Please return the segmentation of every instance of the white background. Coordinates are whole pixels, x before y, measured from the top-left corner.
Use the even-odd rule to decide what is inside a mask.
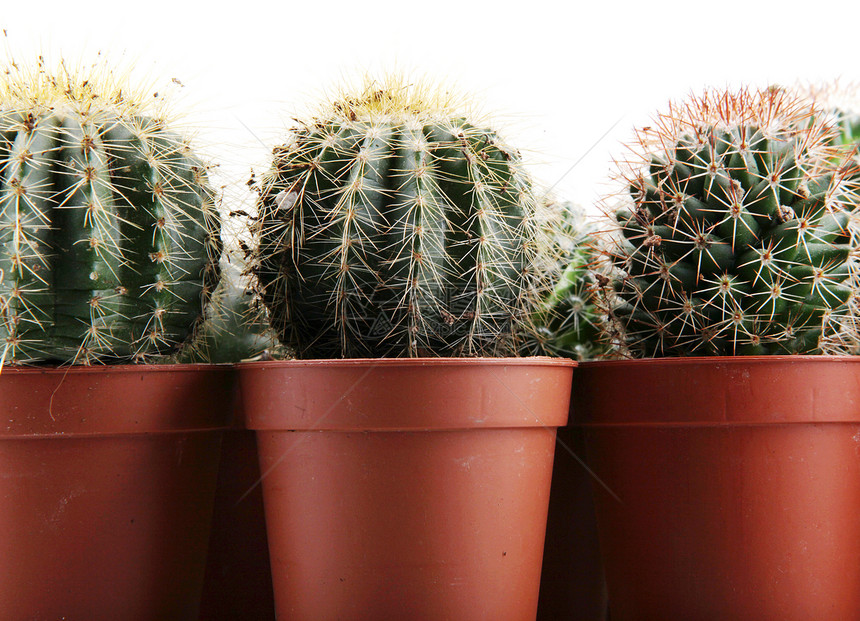
[[[178,91],[186,116],[221,167],[223,184],[232,184],[231,200],[243,201],[242,182],[266,164],[269,149],[312,101],[366,71],[376,75],[391,68],[430,80],[441,80],[471,94],[511,144],[522,151],[538,180],[588,208],[605,192],[613,155],[622,154],[621,143],[669,101],[709,87],[765,86],[776,83],[856,81],[860,67],[860,7],[827,0],[804,5],[787,2],[760,7],[749,0],[566,3],[531,0],[516,2],[421,1],[329,2],[325,0],[274,3],[255,0],[194,3],[175,1],[39,2],[0,0],[0,15],[6,59],[32,63],[40,52],[54,63],[62,56],[79,65],[91,61],[98,53],[152,81],[154,89]]]

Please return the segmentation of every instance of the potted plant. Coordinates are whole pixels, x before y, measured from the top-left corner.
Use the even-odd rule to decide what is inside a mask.
[[[232,378],[229,367],[144,364],[177,349],[194,328],[218,271],[213,258],[220,252],[216,212],[206,167],[167,121],[159,99],[123,83],[103,66],[87,73],[62,66],[54,73],[41,63],[35,68],[10,65],[0,78],[0,326],[3,347],[0,392],[4,421],[0,429],[1,558],[0,607],[5,617],[19,619],[195,619],[199,602],[221,431],[228,424]]]
[[[247,424],[257,431],[277,614],[291,619],[484,618],[533,619],[535,614],[556,427],[565,423],[573,361],[515,357],[529,333],[530,307],[540,288],[548,248],[530,181],[517,154],[490,129],[464,116],[448,94],[393,78],[339,97],[313,118],[297,126],[286,143],[275,148],[272,166],[259,182],[259,251],[255,270],[271,320],[284,342],[295,346],[299,360],[279,363],[256,362],[239,365],[240,384]]]
[[[583,362],[574,382],[572,413],[585,432],[589,466],[597,482],[593,487],[613,621],[659,619],[856,619],[860,608],[860,531],[857,527],[860,481],[857,440],[860,429],[860,360],[827,354],[850,353],[856,340],[855,304],[857,288],[856,171],[849,152],[833,145],[834,129],[812,103],[775,87],[764,91],[710,92],[673,107],[640,131],[622,170],[625,190],[607,210],[614,223],[606,252],[616,271],[614,277],[599,276],[617,344],[635,359]]]

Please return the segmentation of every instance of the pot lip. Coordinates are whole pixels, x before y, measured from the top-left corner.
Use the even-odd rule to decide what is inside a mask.
[[[221,431],[229,427],[233,406],[234,372],[230,364],[154,365],[52,366],[5,366],[0,373],[0,408],[6,416],[0,420],[0,440],[105,437]]]
[[[787,355],[723,356],[704,356],[618,359],[608,360],[591,360],[580,362],[578,366],[582,369],[605,367],[632,366],[672,366],[695,365],[764,365],[777,362],[786,363],[824,364],[843,363],[860,363],[860,356],[819,354],[813,355],[785,354]]]
[[[572,393],[570,425],[584,427],[606,428],[621,427],[691,428],[842,423],[860,424],[860,413],[855,405],[860,402],[860,384],[857,380],[858,369],[847,365],[860,364],[860,356],[812,355],[779,355],[775,356],[734,356],[657,358],[593,361],[580,364]]]
[[[99,365],[13,365],[6,363],[0,370],[0,383],[4,375],[54,375],[70,374],[75,375],[100,374],[152,373],[164,373],[179,372],[183,373],[200,372],[229,371],[233,365],[229,363],[180,363]]]
[[[528,358],[353,359],[288,361],[243,363],[238,373],[243,416],[246,428],[258,431],[416,431],[562,426],[567,422],[572,372],[576,362],[565,358],[534,357]],[[552,406],[546,412],[547,399],[559,399],[557,412]],[[508,380],[515,380],[516,390],[507,391],[503,388]],[[392,382],[396,382],[398,389],[392,390]]]
[[[579,363],[569,358],[542,356],[531,356],[527,357],[464,357],[460,358],[446,357],[388,358],[354,358],[332,359],[293,359],[285,360],[240,362],[235,364],[236,368],[249,370],[271,368],[324,368],[328,367],[345,368],[378,367],[392,368],[429,367],[438,366],[451,367],[464,366],[468,367],[483,366],[543,366],[576,367]]]

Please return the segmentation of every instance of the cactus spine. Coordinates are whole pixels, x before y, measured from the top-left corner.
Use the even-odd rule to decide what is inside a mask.
[[[610,210],[617,232],[610,255],[622,276],[606,294],[607,306],[619,331],[619,339],[634,355],[649,356],[815,353],[840,349],[831,337],[852,322],[849,304],[856,292],[856,172],[849,153],[832,144],[835,129],[823,121],[811,103],[776,88],[760,92],[708,93],[656,118],[651,127],[642,130],[622,176],[627,189],[621,203]]]
[[[535,218],[535,201],[518,153],[503,142],[496,133],[453,112],[450,103],[427,89],[393,80],[379,87],[371,84],[358,96],[345,96],[315,118],[293,129],[290,142],[275,148],[272,166],[259,185],[259,254],[256,271],[272,321],[285,343],[294,344],[301,358],[515,355],[528,303],[535,286],[534,262],[540,237]]]
[[[217,215],[205,165],[192,154],[186,141],[168,129],[163,117],[150,114],[142,98],[115,86],[109,74],[78,76],[63,70],[53,74],[40,65],[37,71],[13,68],[0,78],[0,329],[6,362],[50,362],[75,363],[138,361],[175,350],[189,334],[202,310],[203,298],[217,275],[215,259],[220,252]]]

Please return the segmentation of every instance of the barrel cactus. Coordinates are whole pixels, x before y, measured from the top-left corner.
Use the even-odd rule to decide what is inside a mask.
[[[207,181],[207,166],[191,152],[187,140],[172,130],[149,98],[117,83],[105,69],[87,77],[67,71],[26,70],[12,66],[0,78],[0,336],[4,341],[3,360],[7,363],[53,362],[57,363],[138,362],[176,350],[189,335],[202,311],[203,300],[216,279],[220,240],[213,191]]]
[[[657,117],[651,127],[641,130],[621,177],[626,187],[623,198],[609,210],[616,226],[611,258],[622,277],[604,287],[604,299],[619,341],[635,356],[656,356],[836,353],[843,338],[833,339],[855,323],[851,304],[857,289],[856,244],[857,176],[850,152],[834,144],[835,127],[827,123],[810,102],[777,88],[758,92],[708,93]]]
[[[392,80],[380,86],[371,84],[354,96],[344,95],[314,118],[294,128],[289,142],[274,149],[272,166],[259,183],[259,251],[255,269],[272,322],[284,342],[295,346],[299,358],[452,356],[499,356],[516,354],[539,276],[534,270],[541,237],[535,218],[536,203],[519,155],[492,130],[465,118],[444,95],[429,89]]]
[[[547,198],[542,202],[555,242],[548,260],[556,264],[549,266],[548,272],[552,274],[553,285],[538,303],[532,315],[533,338],[526,341],[526,353],[562,356],[580,360],[586,360],[605,354],[607,349],[604,342],[604,318],[594,299],[596,286],[595,274],[600,258],[597,246],[598,240],[594,226],[582,208],[570,202]]]

